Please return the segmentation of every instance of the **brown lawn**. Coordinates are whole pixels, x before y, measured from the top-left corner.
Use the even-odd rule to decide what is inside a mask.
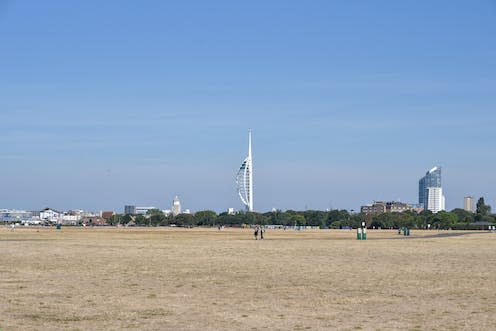
[[[368,231],[368,241],[357,241],[353,231],[325,230],[318,231],[268,230],[264,241],[254,241],[251,230],[227,229],[220,231],[216,229],[63,228],[59,232],[53,228],[18,228],[13,232],[3,226],[0,230],[0,330],[15,330],[352,330],[461,330],[496,330],[496,234],[463,232],[412,231],[412,236],[407,239],[393,231]]]

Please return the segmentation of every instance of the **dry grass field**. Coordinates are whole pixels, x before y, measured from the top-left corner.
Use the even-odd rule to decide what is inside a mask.
[[[318,231],[268,230],[264,241],[254,241],[251,230],[227,229],[220,231],[214,229],[66,228],[58,231],[53,228],[19,228],[12,232],[7,228],[0,228],[0,329],[4,331],[15,330],[349,330],[496,330],[496,234],[486,233],[440,232],[454,236],[438,236],[436,231],[426,232],[414,231],[408,239],[392,231],[369,231],[367,241],[356,241],[353,231],[326,230]]]

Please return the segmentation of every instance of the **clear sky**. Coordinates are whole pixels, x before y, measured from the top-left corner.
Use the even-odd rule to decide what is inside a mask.
[[[242,208],[235,189],[235,175],[247,151],[247,131],[253,129],[255,209],[358,209],[360,205],[381,199],[417,202],[418,179],[436,164],[442,166],[447,209],[462,207],[464,195],[483,196],[496,209],[496,2],[492,0],[440,1],[295,1],[285,0],[215,1],[13,1],[0,0],[0,208],[39,209],[48,206],[59,209],[122,210],[125,204],[149,205],[168,209],[176,193],[181,198],[183,206],[192,210]]]

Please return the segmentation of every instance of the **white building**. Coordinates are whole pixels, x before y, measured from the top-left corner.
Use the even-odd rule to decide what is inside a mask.
[[[39,216],[40,220],[55,223],[60,223],[62,220],[63,213],[59,212],[55,210],[49,209],[51,208],[47,208],[41,211]]]
[[[445,198],[443,194],[443,191],[441,187],[428,187],[427,190],[427,210],[432,211],[430,212],[436,213],[440,211],[445,210]]]
[[[181,214],[181,204],[179,199],[178,196],[175,196],[174,200],[173,198],[172,208],[172,212],[173,216],[177,216],[177,215]]]
[[[69,224],[76,225],[81,219],[81,214],[77,214],[71,215],[73,214],[64,213],[61,217],[61,223],[65,224]]]
[[[149,210],[157,209],[154,207],[135,207],[135,213],[138,215],[146,215]]]

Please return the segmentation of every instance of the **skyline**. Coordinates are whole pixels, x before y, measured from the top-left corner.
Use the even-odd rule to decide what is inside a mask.
[[[129,1],[87,2],[76,5],[59,1],[0,2],[0,120],[2,124],[0,166],[1,179],[0,208],[39,209],[49,206],[56,209],[121,210],[125,204],[167,206],[176,194],[191,210],[212,209],[219,211],[232,207],[241,209],[233,179],[245,154],[245,131],[253,128],[256,157],[256,210],[285,209],[355,209],[374,200],[418,201],[418,178],[435,165],[443,166],[443,188],[447,210],[463,206],[464,196],[485,197],[487,204],[496,205],[496,176],[494,170],[496,138],[492,132],[496,124],[496,42],[496,5],[490,1],[442,1],[434,3],[397,2],[359,3],[253,1],[246,5],[214,0],[208,3],[148,1],[138,6]]]

